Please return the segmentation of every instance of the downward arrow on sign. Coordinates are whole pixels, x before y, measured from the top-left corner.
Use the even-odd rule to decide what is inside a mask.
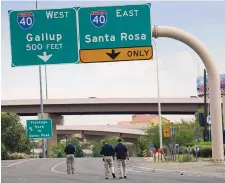
[[[43,55],[36,55],[45,62],[47,62],[50,58],[52,55],[53,54],[47,55],[46,52],[43,52]]]
[[[106,53],[108,56],[114,60],[120,53],[120,52],[115,53],[115,52],[114,48],[111,53]]]

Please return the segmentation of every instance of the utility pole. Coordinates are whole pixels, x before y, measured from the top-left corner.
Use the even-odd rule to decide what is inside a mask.
[[[206,81],[207,83],[206,69],[204,69],[204,117],[205,121],[204,128],[204,141],[208,141],[207,125],[207,119],[208,111],[207,96],[207,85]]]

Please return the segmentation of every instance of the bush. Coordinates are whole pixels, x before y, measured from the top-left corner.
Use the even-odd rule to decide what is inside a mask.
[[[61,158],[64,157],[64,156],[62,152],[58,152],[57,154],[57,158]]]
[[[185,146],[183,146],[179,148],[179,154],[183,154],[187,153],[187,147]]]
[[[7,151],[5,146],[2,142],[1,145],[1,159],[3,160],[7,159]]]
[[[8,159],[11,160],[22,159],[26,159],[30,157],[26,154],[24,153],[12,153],[10,154],[9,152],[8,157]]]
[[[202,158],[206,157],[204,158],[212,157],[212,148],[210,147],[205,147],[200,149],[200,153],[201,157],[204,157]]]
[[[33,154],[28,155],[28,159],[29,158],[38,158],[40,156],[38,154],[34,154],[34,157],[33,156]]]
[[[191,162],[192,160],[192,156],[187,154],[182,155],[184,156],[179,156],[179,157],[178,161],[181,162]]]
[[[203,141],[201,142],[197,145],[210,146],[211,146],[212,143],[210,141],[206,142]]]
[[[191,143],[187,143],[183,144],[187,147],[190,146],[190,147],[195,146],[195,142],[189,142]]]
[[[144,152],[140,151],[137,153],[137,157],[143,157],[143,153]]]

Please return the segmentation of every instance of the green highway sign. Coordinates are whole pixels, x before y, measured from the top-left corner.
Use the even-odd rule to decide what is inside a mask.
[[[52,138],[53,134],[52,133],[52,120],[50,119],[44,119],[42,120],[27,120],[26,123],[26,129],[27,137],[30,138]]]
[[[11,41],[12,67],[19,66],[41,65],[52,64],[75,63],[79,62],[78,55],[77,24],[77,19],[76,10],[73,8],[67,8],[63,9],[35,10],[13,11],[9,11]]]
[[[112,6],[108,7],[87,7],[78,9],[79,28],[80,46],[80,61],[84,63],[99,62],[103,62],[133,60],[147,60],[151,59],[153,54],[152,47],[152,42],[151,23],[150,12],[151,4],[142,4],[140,5]]]
[[[103,62],[120,61],[145,60],[151,59],[153,55],[152,44],[151,18],[150,15],[151,3],[147,4],[119,6],[97,7],[71,8],[59,9],[37,10],[9,11],[11,42],[12,67],[20,66],[43,65],[50,64],[81,63]]]

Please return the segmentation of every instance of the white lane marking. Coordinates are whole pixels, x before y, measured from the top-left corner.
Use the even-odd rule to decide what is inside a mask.
[[[155,169],[154,168],[140,167],[136,166],[132,166],[132,167],[137,168],[149,170],[155,170],[162,171],[173,172],[181,172],[185,173],[183,172],[188,173],[200,173],[200,174],[204,172],[194,172],[188,171],[182,170],[184,171],[180,170],[173,170],[163,169],[159,169],[155,168]]]
[[[62,161],[64,162],[61,162],[57,164],[53,167],[52,167],[51,171],[55,172],[56,173],[63,174],[67,174],[65,172],[61,172],[54,169],[66,161]]]
[[[25,180],[27,179],[22,178],[18,178],[18,180]]]
[[[129,171],[137,172],[140,173],[142,171],[139,171],[131,169],[126,169]]]
[[[6,166],[0,166],[3,167],[8,168],[13,166],[19,164],[30,161],[34,160],[36,159],[30,159],[28,160],[20,161]]]

